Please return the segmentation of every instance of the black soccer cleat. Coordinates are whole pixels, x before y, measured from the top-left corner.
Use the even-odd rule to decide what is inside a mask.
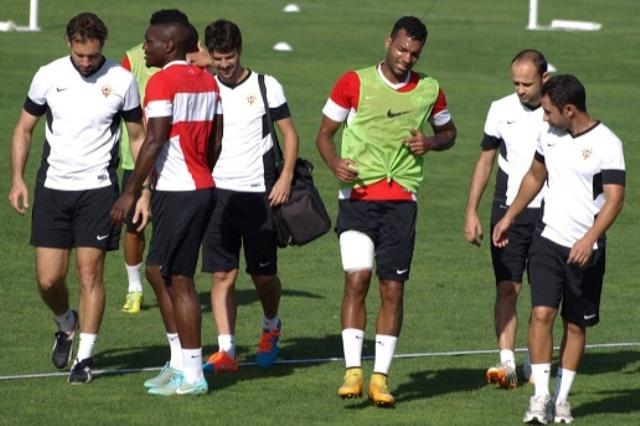
[[[76,359],[71,369],[69,377],[68,382],[72,384],[81,384],[88,383],[92,380],[92,376],[91,367],[93,361],[92,358],[87,358],[79,362],[77,359]]]
[[[73,329],[70,334],[60,330],[55,333],[55,339],[51,354],[51,359],[54,366],[59,369],[64,369],[71,360],[73,355],[72,350],[75,333],[78,327],[78,315],[76,311],[73,311],[76,321]]]

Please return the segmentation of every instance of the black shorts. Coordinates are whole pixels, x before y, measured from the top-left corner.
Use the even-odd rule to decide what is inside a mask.
[[[536,227],[541,217],[541,208],[526,208],[518,217],[509,230],[507,235],[509,242],[506,247],[501,248],[495,247],[491,242],[491,254],[496,284],[502,281],[506,281],[522,283],[524,270],[525,271],[529,250]],[[508,207],[502,202],[494,201],[491,213],[491,235],[495,226],[502,219]]]
[[[108,187],[96,189],[75,191],[64,191],[45,188],[42,183],[36,183],[32,213],[32,224],[30,244],[36,247],[45,247],[69,249],[75,247],[93,247],[109,251],[118,249],[120,234],[120,229],[112,223],[110,215],[112,207],[118,196],[118,189],[117,184]]]
[[[412,201],[377,201],[339,200],[339,209],[335,229],[338,236],[343,232],[353,230],[366,234],[373,242],[375,250],[376,273],[380,279],[402,282],[408,280],[415,242],[415,228],[417,213],[417,204]]]
[[[204,272],[215,272],[230,271],[239,268],[240,247],[244,245],[244,253],[246,264],[246,272],[255,275],[275,275],[277,271],[277,253],[276,236],[272,213],[266,192],[239,192],[216,188],[216,205],[205,234],[202,246]]]
[[[531,248],[528,268],[531,287],[532,307],[545,306],[557,309],[562,301],[562,315],[567,321],[584,326],[593,326],[599,322],[599,309],[605,269],[605,244],[599,244],[599,249],[594,251],[588,265],[584,268],[565,263],[571,249],[558,245],[543,237],[537,232],[534,238]]]
[[[135,231],[139,223],[133,223],[133,217],[135,213],[135,203],[125,219],[125,224],[128,230]],[[121,182],[121,194],[123,193],[133,172],[132,170],[123,170]],[[136,192],[135,198],[136,202],[140,198],[141,194],[141,190]]]
[[[158,265],[164,278],[174,275],[193,276],[196,268],[199,250],[205,230],[215,203],[215,193],[211,188],[192,191],[156,191],[152,198],[152,210],[154,215],[153,228],[146,265]]]

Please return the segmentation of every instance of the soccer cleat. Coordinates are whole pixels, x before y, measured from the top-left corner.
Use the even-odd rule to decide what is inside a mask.
[[[208,373],[213,373],[236,372],[239,368],[237,360],[233,358],[223,351],[218,351],[210,356],[207,360],[202,367],[203,372]]]
[[[148,390],[149,394],[162,396],[183,395],[190,395],[194,396],[208,393],[208,384],[205,378],[201,377],[199,381],[193,384],[186,382],[182,374],[178,374],[173,376],[169,382],[162,386],[153,387]]]
[[[488,383],[497,385],[505,389],[512,389],[517,387],[517,375],[515,369],[506,363],[500,363],[495,366],[488,369],[486,373],[486,376]]]
[[[169,383],[174,376],[182,374],[179,371],[169,366],[171,365],[167,362],[163,367],[160,372],[156,377],[149,379],[144,382],[144,388],[152,388],[156,387],[163,386]]]
[[[571,408],[569,402],[566,400],[555,400],[554,423],[564,423],[568,424],[573,422],[573,418],[571,414]]]
[[[350,368],[346,370],[343,383],[340,387],[337,392],[339,397],[343,399],[349,398],[360,397],[362,396],[363,386],[364,385],[363,372],[362,368],[357,367],[355,368]]]
[[[523,423],[540,424],[546,424],[554,419],[551,413],[552,402],[548,396],[532,396],[530,399],[529,407],[523,418]]]
[[[275,362],[280,350],[279,343],[281,327],[281,323],[279,320],[277,328],[276,330],[263,329],[261,340],[258,348],[256,361],[258,366],[262,368],[270,368]]]
[[[121,310],[126,313],[135,314],[140,312],[143,300],[143,293],[138,291],[127,292],[125,302]]]
[[[92,366],[92,358],[87,358],[81,361],[75,360],[71,369],[70,374],[68,378],[68,382],[72,384],[80,384],[89,383],[92,379],[91,364]]]
[[[75,317],[75,323],[72,331],[68,333],[60,330],[55,333],[55,339],[51,354],[52,364],[59,369],[64,369],[71,360],[73,355],[73,340],[79,323],[78,319],[78,315],[76,311],[72,311]]]
[[[373,401],[377,406],[384,407],[393,407],[395,403],[395,398],[390,393],[388,389],[388,379],[386,375],[374,372],[370,379],[368,393],[369,399]]]

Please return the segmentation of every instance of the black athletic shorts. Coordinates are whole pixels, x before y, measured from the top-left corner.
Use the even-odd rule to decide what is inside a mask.
[[[531,288],[532,307],[545,306],[557,309],[562,301],[562,315],[567,321],[584,326],[593,326],[599,322],[599,309],[605,269],[605,247],[603,241],[594,252],[587,266],[583,268],[565,263],[571,249],[554,243],[536,232],[531,248],[528,269]]]
[[[158,265],[164,278],[174,275],[193,276],[196,268],[200,245],[208,222],[215,203],[215,194],[213,188],[190,191],[156,191],[152,197],[152,210],[154,215],[152,235],[146,265]]]
[[[204,272],[226,272],[239,268],[240,247],[244,245],[244,253],[246,264],[246,272],[255,275],[275,275],[277,271],[277,254],[276,235],[272,213],[267,194],[262,192],[240,192],[216,188],[216,205],[205,234],[202,246]]]
[[[417,213],[417,206],[415,201],[373,201],[351,200],[339,200],[339,210],[335,230],[339,237],[342,232],[353,230],[366,234],[374,242],[375,252],[376,273],[380,279],[402,282],[408,280],[415,242],[415,228]]]
[[[32,213],[32,224],[30,244],[36,247],[45,247],[69,249],[75,247],[95,247],[109,251],[118,249],[120,234],[120,229],[112,223],[110,215],[112,207],[118,197],[118,188],[117,184],[104,188],[75,191],[64,191],[45,188],[42,183],[36,183]]]
[[[127,227],[127,229],[136,230],[138,224],[133,222],[133,217],[135,213],[135,203],[125,219],[125,224]],[[125,189],[132,174],[133,170],[125,170],[123,169],[121,185],[121,194]],[[140,190],[136,192],[135,200],[137,201],[141,196],[141,192]]]
[[[535,230],[541,216],[541,208],[527,208],[518,216],[508,232],[508,236],[509,242],[506,247],[500,248],[496,247],[491,242],[491,254],[496,284],[502,281],[506,281],[522,283],[524,273],[526,266],[529,250]],[[494,200],[491,213],[491,235],[495,226],[503,217],[508,207],[502,202]]]

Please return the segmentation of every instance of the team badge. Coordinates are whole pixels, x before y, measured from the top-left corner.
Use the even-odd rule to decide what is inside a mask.
[[[246,98],[247,101],[250,106],[253,106],[257,99],[256,95],[248,95]]]
[[[586,160],[591,156],[592,152],[592,148],[590,147],[584,147],[581,153],[583,160]]]
[[[101,89],[101,91],[104,97],[106,98],[110,96],[113,90],[109,84],[104,84]]]

